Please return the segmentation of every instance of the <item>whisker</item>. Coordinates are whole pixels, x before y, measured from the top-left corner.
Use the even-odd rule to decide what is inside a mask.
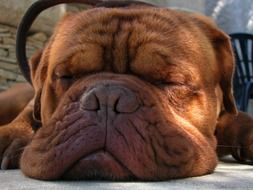
[[[231,148],[236,148],[245,149],[250,147],[251,145],[252,147],[252,144],[240,146],[241,145],[236,146],[230,145],[219,145],[218,143],[217,147]]]
[[[225,145],[217,145],[217,147],[230,148],[247,148],[245,147],[239,146]]]

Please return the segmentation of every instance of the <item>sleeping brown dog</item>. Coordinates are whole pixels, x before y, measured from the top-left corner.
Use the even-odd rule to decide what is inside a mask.
[[[66,16],[57,26],[53,35],[45,48],[30,60],[29,68],[22,66],[24,72],[30,69],[30,74],[25,76],[32,82],[35,92],[35,97],[18,117],[10,124],[0,129],[0,147],[2,160],[1,169],[17,167],[21,154],[20,167],[24,174],[33,178],[49,180],[58,179],[98,179],[121,180],[135,179],[140,180],[163,180],[203,175],[212,172],[217,164],[216,148],[217,142],[215,135],[217,123],[221,116],[228,114],[233,118],[237,113],[231,87],[234,65],[233,56],[228,36],[220,30],[207,18],[197,14],[182,12],[135,2],[108,2],[77,0],[75,2],[98,3],[97,7],[75,14]],[[252,159],[252,148],[247,150],[245,159]],[[43,2],[52,3],[73,2],[45,0]],[[223,130],[218,130],[219,135],[223,138]],[[34,134],[32,128],[39,128]],[[233,138],[239,134],[239,127]],[[238,137],[244,139],[243,135]]]

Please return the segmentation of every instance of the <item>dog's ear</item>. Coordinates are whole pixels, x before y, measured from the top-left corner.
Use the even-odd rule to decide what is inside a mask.
[[[54,33],[48,41],[44,48],[40,50],[37,50],[29,60],[29,62],[30,76],[33,87],[35,91],[34,102],[34,110],[33,117],[34,115],[34,120],[39,123],[41,122],[41,96],[43,89],[44,84],[46,79],[48,67],[49,56],[51,48],[52,43],[53,44],[55,37]],[[55,34],[59,33],[57,31],[58,29],[65,20],[73,16],[73,14],[72,13],[68,13],[59,21],[54,31]]]
[[[37,126],[32,128],[35,130],[37,130],[40,126],[41,128],[42,123],[41,125],[41,89],[39,89],[38,92],[36,92],[34,99],[34,105],[33,114],[33,118],[36,124],[35,126]]]
[[[42,87],[39,83],[38,85],[38,80],[36,83],[36,74],[40,63],[42,58],[43,50],[37,50],[29,60],[29,65],[32,84],[34,88],[35,92],[34,102],[33,117],[36,124],[36,127],[34,127],[34,130],[41,126],[41,112],[40,114],[41,106],[41,99],[40,101],[41,95]]]
[[[233,52],[229,36],[217,27],[217,25],[209,18],[205,16],[197,14],[192,14],[192,17],[194,21],[207,36],[210,40],[212,44],[215,51],[216,58],[216,62],[217,62],[220,75],[219,81],[223,94],[223,101],[224,107],[226,112],[233,114],[237,114],[237,110],[234,97],[233,94],[233,85],[232,85],[235,66],[235,61]]]
[[[32,56],[29,60],[30,75],[33,86],[35,85],[34,82],[35,78],[35,74],[39,64],[40,63],[43,51],[42,49],[38,50],[32,55]]]
[[[232,114],[237,114],[237,110],[234,97],[233,94],[233,79],[235,66],[235,62],[232,47],[230,41],[230,39],[226,34],[222,33],[222,38],[214,40],[213,42],[215,50],[216,50],[216,58],[217,62],[220,66],[221,79],[220,80],[220,85],[223,92],[223,100],[224,106],[226,111]]]

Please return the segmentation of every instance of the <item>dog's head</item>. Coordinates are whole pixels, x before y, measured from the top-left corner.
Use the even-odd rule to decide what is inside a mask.
[[[21,161],[21,167],[24,173],[32,177],[43,179],[56,179],[61,177],[71,179],[129,179],[156,180],[199,175],[212,172],[216,164],[214,132],[217,120],[221,111],[236,113],[231,84],[234,66],[232,53],[228,36],[218,29],[208,18],[196,14],[183,12],[141,4],[126,4],[122,7],[110,4],[66,16],[58,25],[47,46],[30,61],[31,80],[36,91],[35,106],[35,116],[41,120],[42,126],[37,132],[31,144],[25,148]]]

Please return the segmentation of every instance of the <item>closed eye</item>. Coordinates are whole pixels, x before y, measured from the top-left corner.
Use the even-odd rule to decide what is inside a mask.
[[[64,75],[62,76],[57,76],[58,79],[65,80],[73,80],[75,78],[71,75]]]

